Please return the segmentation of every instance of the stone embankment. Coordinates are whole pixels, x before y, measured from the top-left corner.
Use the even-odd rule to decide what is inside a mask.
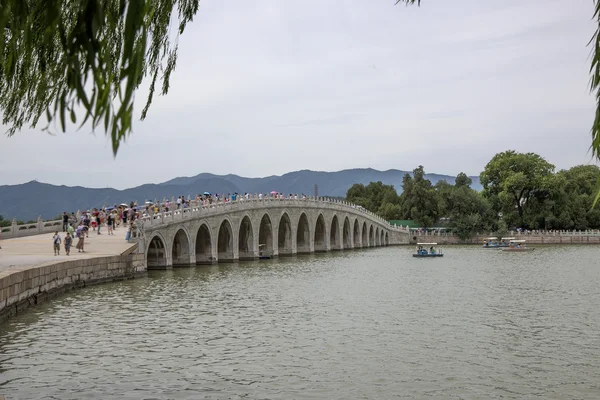
[[[550,245],[573,244],[600,244],[600,232],[596,231],[590,232],[577,232],[573,232],[540,234],[507,234],[506,237],[513,237],[520,240],[526,240],[528,244],[545,244]],[[411,243],[424,242],[434,242],[441,245],[470,244],[482,245],[484,240],[488,239],[491,235],[477,235],[469,240],[463,241],[459,239],[456,235],[446,234],[435,234],[421,235],[411,234]]]
[[[85,253],[72,252],[70,257],[62,255],[55,258],[52,253],[50,236],[45,235],[1,241],[0,260],[0,322],[30,307],[71,289],[89,286],[100,283],[134,278],[145,274],[146,264],[144,255],[136,252],[138,246],[126,242],[121,236],[94,236],[90,233],[91,237]]]

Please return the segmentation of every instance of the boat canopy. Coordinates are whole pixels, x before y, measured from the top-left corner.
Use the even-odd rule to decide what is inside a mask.
[[[488,237],[490,238],[486,238],[486,240],[496,240],[499,238],[495,237]]]
[[[417,245],[437,245],[437,243],[417,243]]]
[[[513,240],[516,238],[512,237],[504,237],[500,240]]]
[[[525,240],[511,240],[510,243],[524,243],[527,241]]]

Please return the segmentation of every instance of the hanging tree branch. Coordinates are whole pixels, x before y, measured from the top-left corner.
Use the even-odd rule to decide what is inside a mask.
[[[94,130],[102,124],[106,134],[111,136],[113,154],[117,153],[120,144],[131,131],[135,91],[146,76],[150,78],[150,92],[141,116],[144,118],[152,101],[156,85],[161,84],[161,94],[168,93],[170,76],[176,65],[178,36],[184,32],[187,23],[192,20],[198,9],[199,0],[2,0],[0,4],[0,108],[3,114],[2,123],[9,126],[8,135],[13,135],[27,123],[34,127],[45,113],[48,129],[51,122],[58,120],[62,131],[66,130],[67,118],[74,124],[84,125],[89,119]],[[175,9],[179,23],[173,44],[169,36],[169,27]],[[84,112],[83,117],[78,117],[75,111],[81,108]]]

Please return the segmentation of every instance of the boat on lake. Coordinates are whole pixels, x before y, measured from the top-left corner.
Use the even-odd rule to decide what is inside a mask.
[[[500,247],[500,244],[497,237],[488,237],[490,238],[485,238],[487,239],[483,241],[483,248],[487,249],[490,248],[496,248],[496,249]]]
[[[437,243],[417,243],[416,254],[413,254],[413,257],[427,258],[430,257],[443,257],[443,254],[441,248],[436,249]],[[425,246],[430,246],[429,251]]]
[[[521,252],[532,251],[535,249],[533,248],[527,247],[526,242],[526,240],[510,240],[508,247],[506,247],[502,248],[502,251],[517,252]]]

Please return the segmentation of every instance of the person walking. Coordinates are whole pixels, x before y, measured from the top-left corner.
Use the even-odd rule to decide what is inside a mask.
[[[60,247],[61,241],[62,241],[58,231],[56,231],[53,237],[53,241],[54,255],[56,256],[60,254]]]
[[[101,218],[100,213],[97,213],[95,217],[95,219],[97,227],[97,234],[99,235],[101,234],[100,229],[101,231],[101,222],[102,222]]]
[[[110,213],[108,213],[107,220],[107,225],[108,235],[113,235],[113,224],[114,220],[113,219],[113,215]]]
[[[72,243],[72,237],[69,232],[67,232],[64,243],[65,251],[67,256],[71,255],[70,254],[70,250]]]
[[[67,228],[67,231],[71,236],[72,239],[74,236],[75,230],[72,224],[69,224]]]
[[[63,217],[62,215],[63,223],[63,232],[66,232],[69,222],[69,216],[66,211],[64,212],[63,213]]]
[[[76,232],[76,236],[78,240],[76,247],[78,250],[78,252],[84,252],[84,248],[85,232],[86,230],[84,225],[80,224]]]
[[[90,237],[89,236],[90,216],[89,215],[87,212],[85,215],[84,221],[83,219],[83,224],[85,227],[86,228],[84,232],[85,232],[86,237]]]

